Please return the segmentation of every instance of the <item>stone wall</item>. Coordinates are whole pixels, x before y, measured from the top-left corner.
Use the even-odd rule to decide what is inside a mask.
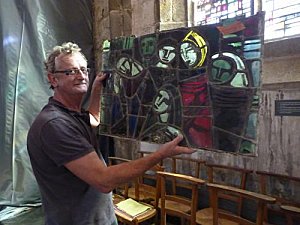
[[[93,25],[94,31],[95,59],[96,57],[96,69],[100,70],[102,46],[103,40],[121,36],[130,36],[132,33],[132,9],[130,0],[94,0],[94,21]]]
[[[188,25],[187,22],[187,1],[185,0],[161,0],[159,10],[160,8],[160,30],[165,30],[172,29],[180,27],[184,27]]]

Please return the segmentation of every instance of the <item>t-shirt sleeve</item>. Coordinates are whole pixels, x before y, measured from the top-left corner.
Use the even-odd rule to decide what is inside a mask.
[[[65,120],[57,118],[48,122],[48,123],[43,126],[40,136],[41,138],[43,150],[56,165],[60,166],[71,161],[79,158],[93,151],[94,151],[94,147],[89,142],[85,136],[79,128],[73,123],[69,123]]]

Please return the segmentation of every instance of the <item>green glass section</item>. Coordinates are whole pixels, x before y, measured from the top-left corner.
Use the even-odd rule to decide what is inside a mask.
[[[254,106],[258,107],[259,105],[259,96],[258,95],[254,95],[253,97],[252,106]]]
[[[229,38],[237,37],[237,35],[235,34],[227,34],[223,36],[224,39]]]
[[[231,76],[232,75],[228,72],[227,71],[231,69],[231,67],[230,63],[225,60],[215,60],[213,63],[212,73],[212,77],[213,81],[224,82],[229,80]]]
[[[239,152],[242,153],[246,154],[249,153],[249,154],[254,152],[255,150],[255,144],[252,143],[248,141],[243,141],[241,144],[241,146]]]
[[[255,112],[256,113],[252,113],[249,115],[246,131],[246,136],[250,138],[255,139],[256,137],[257,119],[257,113]]]
[[[253,61],[251,64],[251,69],[253,82],[253,86],[255,87],[259,87],[260,83],[260,78],[261,66],[261,62],[259,61]]]
[[[103,47],[103,52],[109,51],[110,45],[110,41],[108,40],[107,40],[103,41],[102,49]]]
[[[143,69],[143,67],[136,61],[135,61],[131,58],[125,57],[123,57],[119,59],[116,65],[117,69],[123,74],[129,77],[131,77],[138,76]]]
[[[214,60],[213,66],[217,67],[221,69],[231,69],[231,65],[225,60],[216,60],[215,62]]]
[[[154,37],[143,37],[141,40],[141,51],[142,55],[146,56],[150,56],[154,54],[156,49],[156,38]]]
[[[243,46],[242,45],[242,42],[236,42],[232,43],[229,43],[228,45],[236,48],[239,47]]]
[[[230,86],[237,87],[244,87],[248,86],[248,83],[247,78],[245,73],[237,73],[234,77],[230,84],[232,85]]]

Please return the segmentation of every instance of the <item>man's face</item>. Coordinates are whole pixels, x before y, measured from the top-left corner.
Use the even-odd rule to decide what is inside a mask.
[[[73,53],[75,54],[64,55],[60,55],[55,59],[56,71],[63,71],[75,69],[75,70],[80,71],[76,74],[71,75],[73,74],[66,75],[66,73],[61,72],[53,74],[56,78],[57,84],[56,82],[55,92],[60,92],[61,94],[70,95],[84,94],[86,93],[88,89],[89,81],[88,73],[84,73],[79,69],[83,70],[87,68],[87,63],[86,61],[80,53]]]

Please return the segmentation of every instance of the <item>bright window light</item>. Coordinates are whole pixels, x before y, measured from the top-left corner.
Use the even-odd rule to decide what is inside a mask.
[[[284,38],[288,38],[296,36],[300,36],[300,0],[262,0],[262,10],[265,11],[265,40],[275,40]],[[239,16],[245,16],[247,17],[255,14],[256,10],[255,8],[258,0],[192,0],[194,7],[193,15],[194,21],[193,25],[200,25],[217,23],[225,19],[232,18]]]
[[[288,38],[294,36],[300,35],[300,0],[263,0],[263,10],[266,12],[265,17],[265,40],[274,40],[284,38]]]
[[[245,16],[247,17],[253,14],[253,0],[199,0],[197,1],[193,1],[195,6],[194,9],[194,17],[195,19],[194,24],[197,25],[210,24],[217,23],[224,19],[231,18],[238,16]]]

